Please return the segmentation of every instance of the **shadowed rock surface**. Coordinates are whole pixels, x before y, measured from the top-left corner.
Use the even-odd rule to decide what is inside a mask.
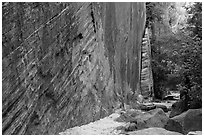
[[[202,109],[189,109],[189,110],[179,115],[172,118],[170,118],[165,127],[165,129],[172,131],[179,132],[179,133],[186,134],[191,131],[202,131]]]
[[[184,100],[181,99],[179,100],[173,104],[172,103],[172,107],[169,117],[171,118],[175,116],[179,115],[188,110],[186,103]]]
[[[136,131],[125,133],[128,135],[183,135],[181,133],[170,131],[163,129],[164,128],[152,127],[154,128],[149,128]]]
[[[2,3],[2,134],[56,134],[69,128],[82,125],[104,117],[112,113],[114,109],[121,103],[127,102],[132,99],[127,97],[129,87],[134,92],[139,92],[140,82],[141,52],[141,43],[145,22],[145,3],[45,3]]]

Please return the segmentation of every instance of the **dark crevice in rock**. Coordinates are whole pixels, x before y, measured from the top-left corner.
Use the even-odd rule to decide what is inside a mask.
[[[91,10],[91,14],[90,12],[92,19],[93,26],[94,28],[94,32],[96,33],[95,18],[94,15],[93,4],[92,3],[90,4]]]
[[[5,131],[10,129],[8,128],[12,126],[12,124],[15,124],[13,122],[15,121],[22,112],[24,110],[18,110],[10,120],[5,126],[5,127],[2,128],[2,133],[7,132]]]
[[[20,100],[24,93],[24,90],[22,90],[18,95],[9,102],[8,103],[7,107],[1,112],[3,112],[2,116],[5,117],[3,116],[7,116],[8,113],[15,108],[17,104]]]

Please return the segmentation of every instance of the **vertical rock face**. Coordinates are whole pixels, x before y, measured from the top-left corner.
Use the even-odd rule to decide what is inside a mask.
[[[145,20],[144,3],[107,3],[105,9],[106,13],[105,14],[104,26],[105,32],[105,45],[109,59],[111,74],[113,74],[115,83],[115,89],[119,94],[123,94],[126,104],[128,99],[128,93],[126,93],[130,91],[130,87],[133,92],[140,92],[140,87],[139,83],[140,79],[140,71],[141,63],[140,65],[141,57],[141,38],[143,33]]]
[[[146,28],[144,37],[142,43],[142,50],[141,48],[142,56],[142,61],[141,78],[141,89],[142,95],[146,97],[151,97],[149,96],[153,97],[153,79],[152,75],[151,60],[151,47],[150,42],[148,29]]]
[[[130,88],[132,91],[139,92],[140,82],[141,43],[145,20],[145,7],[144,3],[2,3],[2,88],[2,134],[57,134],[66,129],[77,125],[79,126],[109,115],[121,100],[126,100]]]

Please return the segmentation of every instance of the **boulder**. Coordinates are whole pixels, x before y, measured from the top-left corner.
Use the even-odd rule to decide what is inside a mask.
[[[174,131],[184,134],[186,134],[191,131],[202,131],[202,109],[189,109],[188,111],[181,114],[172,118],[170,118],[165,127],[165,129],[172,131]]]
[[[140,105],[140,109],[144,111],[149,111],[156,108],[156,106],[154,104],[150,103],[146,104],[142,104]]]
[[[149,112],[142,114],[144,115],[140,115],[136,117],[135,116],[136,121],[132,121],[132,122],[136,122],[137,124],[137,129],[140,129],[152,127],[164,127],[169,119],[161,108],[157,108],[153,110],[150,110]]]
[[[171,108],[172,108],[171,111],[170,115],[168,116],[171,118],[175,116],[179,115],[185,111],[187,111],[188,110],[185,100],[181,99],[180,100],[174,103]]]
[[[127,131],[133,131],[137,130],[137,125],[138,124],[129,122],[125,125],[124,130]]]
[[[183,98],[173,104],[172,107],[171,112],[169,117],[171,118],[184,112],[185,111],[187,111],[189,109],[198,109],[202,108],[202,101],[198,99],[189,100],[185,100],[185,98]]]
[[[124,134],[131,135],[183,135],[181,133],[169,131],[163,128],[153,127],[151,128],[149,128],[135,131],[131,132],[128,132]]]
[[[142,112],[141,110],[132,109],[130,109],[125,111],[121,111],[117,112],[121,115],[119,117],[115,119],[115,121],[120,122],[129,122],[134,120],[136,116],[141,115],[142,115],[146,112]]]
[[[163,128],[167,123],[167,122],[169,119],[161,108],[158,108],[144,113],[140,113],[142,112],[135,114],[137,113],[132,113],[132,115],[128,115],[128,117],[126,113],[126,120],[124,121],[129,122],[124,126],[117,130],[131,131],[138,130],[151,127],[161,127]],[[120,120],[119,118],[118,120]]]
[[[164,112],[168,112],[169,110],[166,105],[160,104],[153,104],[157,107],[155,108],[161,108]]]

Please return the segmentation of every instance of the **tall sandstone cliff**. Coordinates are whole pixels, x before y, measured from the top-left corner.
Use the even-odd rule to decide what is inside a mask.
[[[153,84],[153,78],[151,62],[152,62],[151,59],[152,58],[151,51],[151,46],[150,44],[149,31],[147,27],[145,30],[144,36],[142,42],[141,54],[142,52],[141,57],[142,61],[141,66],[141,80],[140,78],[141,86],[140,84],[141,88],[141,92],[144,97],[152,97],[150,98],[154,97]]]
[[[74,126],[79,126],[99,119],[111,114],[116,107],[122,102],[127,101],[127,96],[129,89],[136,93],[140,92],[141,47],[141,43],[144,30],[145,18],[145,3],[2,3],[2,97],[2,134],[56,134]]]

